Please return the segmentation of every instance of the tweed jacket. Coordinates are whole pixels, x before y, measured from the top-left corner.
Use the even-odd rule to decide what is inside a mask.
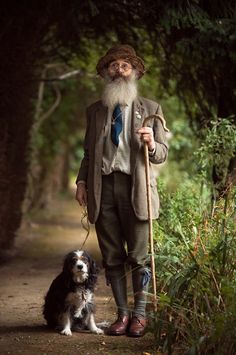
[[[86,182],[88,197],[88,218],[91,223],[95,223],[99,215],[102,185],[102,164],[104,141],[108,113],[108,109],[102,103],[102,101],[98,101],[87,108],[86,117],[87,115],[87,125],[84,146],[84,157],[82,160],[78,176],[76,182],[82,180]],[[143,144],[137,131],[142,126],[144,118],[148,116],[156,113],[163,116],[161,108],[159,104],[143,97],[139,97],[133,102],[132,109],[131,134],[131,146],[130,159],[132,183],[132,189],[131,198],[134,211],[138,219],[143,220],[148,220],[145,168],[145,164]],[[164,162],[167,156],[168,150],[166,140],[164,127],[160,119],[156,118],[149,121],[148,126],[153,128],[156,150],[154,155],[149,157],[150,165],[150,179],[152,207],[152,217],[157,219],[159,208],[159,199],[156,186],[156,180],[153,173],[152,164],[158,164]]]

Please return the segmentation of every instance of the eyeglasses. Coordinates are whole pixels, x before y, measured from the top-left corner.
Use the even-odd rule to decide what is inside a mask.
[[[124,63],[120,64],[115,62],[113,64],[112,62],[109,66],[109,68],[115,71],[121,68],[123,71],[127,71],[133,68],[132,67],[129,63]]]

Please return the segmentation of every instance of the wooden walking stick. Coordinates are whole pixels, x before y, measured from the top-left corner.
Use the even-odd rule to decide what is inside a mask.
[[[155,266],[154,253],[153,233],[152,218],[152,212],[151,193],[150,178],[149,159],[148,146],[146,142],[144,142],[145,165],[146,184],[147,198],[148,215],[149,229],[149,249],[150,253],[151,269],[152,278],[153,298],[154,310],[156,313],[157,309],[157,305],[156,284]],[[162,116],[155,114],[156,115],[151,115],[145,118],[143,122],[143,127],[145,127],[146,126],[148,121],[152,119],[160,119],[165,129],[166,129],[165,122],[164,118]]]

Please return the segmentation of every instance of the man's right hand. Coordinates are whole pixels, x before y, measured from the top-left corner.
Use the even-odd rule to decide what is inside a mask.
[[[85,183],[81,183],[77,184],[76,196],[75,197],[77,201],[78,201],[81,206],[87,206],[87,192]]]

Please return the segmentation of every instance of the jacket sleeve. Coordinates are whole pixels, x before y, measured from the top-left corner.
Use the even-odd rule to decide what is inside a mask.
[[[86,111],[86,130],[84,142],[84,156],[81,162],[81,163],[78,175],[76,180],[76,184],[80,181],[87,182],[88,171],[89,165],[89,150],[88,145],[89,141],[90,129],[90,116],[88,108]]]
[[[164,116],[160,105],[159,104],[155,113],[163,118],[163,120],[157,117],[153,122],[153,126],[155,145],[155,153],[149,157],[150,162],[154,164],[158,164],[162,163],[166,160],[168,153],[168,147],[166,138],[166,134],[165,129],[166,131]]]

